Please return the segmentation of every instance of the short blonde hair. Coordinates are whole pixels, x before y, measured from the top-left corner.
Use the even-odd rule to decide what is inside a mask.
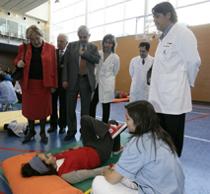
[[[33,25],[29,26],[26,30],[26,38],[29,39],[31,37],[32,33],[35,33],[41,37],[43,37],[43,33],[36,25]]]

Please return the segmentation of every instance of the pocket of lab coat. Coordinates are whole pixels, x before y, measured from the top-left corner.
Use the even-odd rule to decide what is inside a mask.
[[[162,97],[161,97],[163,102],[168,103],[166,102],[171,102],[171,100],[175,98],[177,95],[178,97],[179,92],[178,75],[176,74],[164,74],[162,75],[161,76],[161,80],[159,80],[159,87],[160,93]]]
[[[173,72],[179,71],[181,70],[177,70],[180,68],[180,58],[178,53],[174,47],[172,48],[166,47],[168,48],[163,50],[161,55],[159,59],[159,63],[161,64],[160,67],[160,71],[163,72],[164,72],[168,74],[173,74]]]
[[[168,60],[172,60],[170,59],[177,55],[177,47],[175,43],[172,42],[168,43],[168,42],[164,45],[163,46],[163,52],[162,52],[165,59]]]

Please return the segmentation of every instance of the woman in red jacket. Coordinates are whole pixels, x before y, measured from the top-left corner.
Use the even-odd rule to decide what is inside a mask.
[[[34,124],[35,120],[40,120],[40,129],[41,142],[46,144],[48,141],[45,131],[45,127],[46,119],[51,113],[51,88],[55,88],[57,85],[56,58],[56,54],[54,46],[45,42],[44,41],[42,32],[37,26],[33,25],[26,30],[26,37],[30,40],[30,44],[24,44],[19,46],[19,50],[15,62],[17,68],[23,68],[23,76],[20,82],[22,90],[22,113],[28,120],[29,127],[29,131],[22,143],[26,143],[32,140],[35,134]]]

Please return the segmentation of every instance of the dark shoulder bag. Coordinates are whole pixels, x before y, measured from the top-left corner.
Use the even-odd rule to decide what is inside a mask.
[[[22,79],[23,77],[23,70],[22,66],[21,68],[16,66],[15,71],[11,74],[13,75],[11,75],[14,81],[18,81]],[[25,57],[27,48],[27,44],[23,43],[24,48],[23,57],[22,59],[25,63]]]

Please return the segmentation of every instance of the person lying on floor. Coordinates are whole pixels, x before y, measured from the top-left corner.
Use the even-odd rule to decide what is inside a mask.
[[[184,194],[184,173],[178,157],[176,153],[176,149],[169,135],[160,126],[158,118],[152,105],[146,101],[137,101],[127,104],[125,107],[126,110],[125,117],[128,129],[132,136],[132,137],[123,150],[119,160],[113,168],[106,168],[103,172],[103,176],[96,176],[92,185],[92,194],[105,194],[109,193],[114,194],[177,194]],[[137,185],[137,189],[129,189],[129,184],[132,185],[133,180]],[[125,177],[129,179],[131,183],[120,182]]]
[[[21,169],[21,173],[23,177],[39,176],[46,175],[56,175],[60,176],[65,180],[71,183],[75,183],[75,181],[70,178],[74,177],[74,178],[78,175],[75,171],[83,169],[85,170],[79,172],[79,180],[76,181],[77,182],[96,175],[101,173],[101,169],[96,169],[92,171],[88,171],[88,169],[93,169],[100,166],[101,164],[109,159],[113,149],[114,142],[116,137],[116,133],[118,133],[126,128],[126,123],[119,128],[116,127],[115,131],[112,126],[116,126],[117,122],[113,121],[115,125],[110,124],[106,124],[89,116],[86,115],[81,118],[81,128],[80,130],[83,147],[76,148],[74,149],[70,149],[61,153],[56,154],[52,155],[52,154],[39,153],[28,162],[23,165]]]

